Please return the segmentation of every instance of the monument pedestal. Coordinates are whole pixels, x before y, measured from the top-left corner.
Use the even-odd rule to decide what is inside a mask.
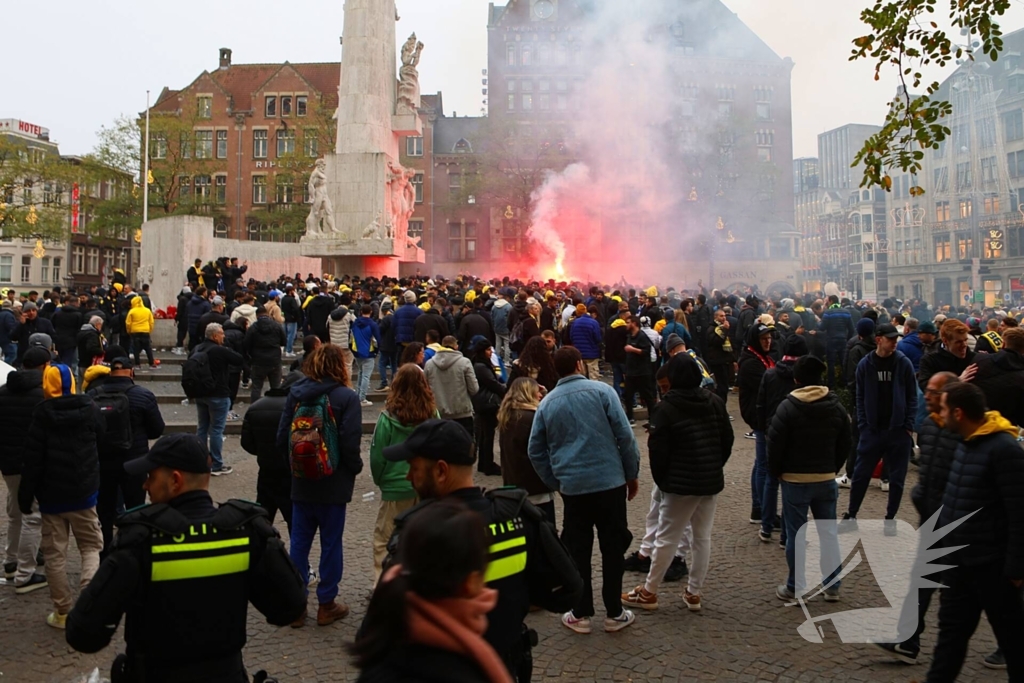
[[[322,271],[334,275],[357,275],[363,277],[399,277],[399,263],[422,263],[425,259],[424,250],[408,243],[402,245],[397,239],[377,238],[352,240],[341,234],[329,234],[327,235],[307,235],[300,240],[299,249],[303,256],[320,258],[322,262]]]

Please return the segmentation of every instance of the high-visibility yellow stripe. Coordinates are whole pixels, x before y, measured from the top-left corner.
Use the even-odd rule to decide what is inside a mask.
[[[245,546],[249,544],[249,538],[239,538],[219,541],[165,545],[156,545],[152,547],[153,554],[171,553],[219,549],[233,547]]]
[[[527,553],[523,552],[512,556],[492,561],[488,564],[484,579],[486,583],[505,578],[519,573],[525,570],[527,563]]]
[[[157,561],[152,563],[152,581],[169,581],[209,577],[246,572],[249,567],[249,552],[205,558]]]
[[[526,541],[525,536],[521,536],[509,540],[494,544],[489,547],[489,553],[493,554],[515,547],[526,545]]]

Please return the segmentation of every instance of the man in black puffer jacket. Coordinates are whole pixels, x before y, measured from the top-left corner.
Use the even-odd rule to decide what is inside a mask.
[[[988,408],[998,412],[1013,424],[1019,426],[1024,426],[1024,328],[1007,328],[1003,336],[1004,349],[994,354],[978,354],[976,358],[977,372],[972,383],[984,392]]]
[[[700,611],[702,589],[709,565],[711,532],[717,496],[724,488],[724,468],[733,447],[734,435],[724,403],[717,395],[700,387],[703,377],[700,367],[687,353],[680,353],[670,360],[668,374],[671,388],[651,415],[649,445],[651,474],[663,496],[659,516],[658,529],[651,555],[651,566],[644,584],[623,595],[623,604],[649,609],[657,608],[657,591],[673,560],[688,523],[693,525],[692,559],[687,587],[683,596],[688,610]]]
[[[271,390],[280,387],[282,376],[282,349],[286,343],[286,336],[283,326],[272,319],[263,305],[256,307],[257,320],[246,332],[244,340],[244,355],[250,361],[251,383],[250,403],[254,403],[262,396],[264,381],[269,381]]]
[[[246,452],[257,456],[259,469],[256,487],[256,502],[266,510],[272,524],[279,510],[291,534],[292,517],[291,488],[292,474],[289,465],[287,452],[279,449],[277,443],[277,431],[291,387],[305,376],[296,371],[289,374],[279,388],[268,391],[265,396],[252,404],[245,414],[241,436],[241,446]]]
[[[78,359],[76,338],[82,324],[89,321],[83,319],[82,312],[78,305],[78,298],[65,296],[61,307],[56,310],[51,318],[51,323],[54,328],[53,342],[60,357],[60,362],[76,370],[78,363]]]
[[[943,564],[954,565],[943,574],[944,589],[940,596],[939,631],[928,682],[952,681],[958,678],[969,644],[983,609],[1001,647],[1010,681],[1022,680],[1024,673],[1024,604],[1021,589],[1024,584],[1024,458],[1016,441],[1017,429],[995,412],[986,412],[984,392],[969,383],[959,382],[945,388],[942,395],[942,417],[950,430],[958,433],[963,440],[953,459],[936,528],[959,522],[939,543],[946,548],[963,547],[943,558]]]
[[[920,514],[921,525],[940,509],[955,452],[961,441],[959,435],[945,428],[945,423],[941,415],[941,399],[944,388],[958,381],[957,376],[949,372],[938,372],[930,378],[924,393],[924,397],[929,415],[922,422],[918,432],[918,440],[920,451],[920,468],[918,481],[911,493],[912,502]],[[920,648],[920,638],[925,628],[925,617],[936,588],[924,587],[910,592],[904,602],[898,629],[899,635],[914,633],[900,643],[878,643],[879,647],[905,663],[916,663]]]
[[[23,464],[26,454],[28,435],[26,425],[30,424],[33,412],[44,399],[42,384],[43,371],[52,358],[48,350],[37,347],[26,352],[21,371],[14,371],[7,375],[5,386],[0,387],[0,432],[3,436],[3,446],[0,450],[0,468],[7,490],[7,552],[4,558],[4,573],[8,583],[13,581],[17,593],[27,593],[32,584],[45,586],[45,577],[35,578],[36,560],[41,540],[41,516],[36,505],[30,514],[22,515],[17,503]]]
[[[768,537],[761,540],[770,541],[770,533],[777,516],[775,495],[767,501],[761,501],[767,475],[767,464],[764,433],[757,429],[757,399],[763,375],[775,366],[775,362],[771,355],[771,348],[774,329],[756,321],[747,334],[744,348],[740,354],[736,379],[738,388],[741,416],[751,430],[743,436],[755,440],[755,459],[750,475],[752,511],[761,511],[762,524],[766,525]]]
[[[779,406],[793,390],[797,388],[793,373],[793,369],[798,359],[809,354],[806,341],[798,335],[791,335],[785,340],[782,359],[772,368],[765,372],[758,391],[756,403],[756,432],[765,435],[773,417]],[[767,471],[767,460],[765,451],[764,471],[760,499],[762,507],[752,507],[750,523],[761,523],[759,538],[764,542],[770,542],[777,516],[776,512],[779,484],[778,480]],[[787,538],[785,528],[780,537],[780,544],[784,546]]]
[[[789,571],[786,583],[777,587],[776,596],[789,602],[808,588],[795,583],[796,544],[798,531],[807,523],[808,511],[813,514],[823,553],[823,561],[836,568],[822,583],[826,584],[841,572],[836,514],[838,491],[835,475],[845,459],[850,447],[850,418],[837,396],[821,383],[827,366],[814,356],[804,356],[794,365],[794,378],[798,387],[779,406],[770,424],[767,435],[769,473],[782,482],[783,518],[787,534],[786,554]],[[831,602],[838,600],[840,584],[836,583],[825,590],[825,600]],[[815,448],[807,448],[805,444],[815,444]]]
[[[113,536],[114,523],[118,516],[119,499],[127,510],[145,504],[146,496],[143,486],[145,475],[131,476],[124,469],[124,462],[145,455],[149,450],[149,441],[157,439],[163,434],[165,424],[155,396],[150,390],[133,382],[132,361],[126,357],[116,357],[109,362],[110,374],[100,387],[90,388],[87,394],[96,401],[106,394],[124,394],[128,401],[128,417],[130,425],[131,446],[127,449],[111,442],[126,435],[114,432],[115,426],[112,419],[105,423],[106,433],[99,446],[100,479],[97,512],[103,534],[104,552],[109,551]]]

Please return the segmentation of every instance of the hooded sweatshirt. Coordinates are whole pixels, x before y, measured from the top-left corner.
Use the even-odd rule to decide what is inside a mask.
[[[233,322],[237,322],[239,318],[244,318],[248,320],[250,325],[254,324],[257,320],[256,309],[252,304],[247,304],[243,303],[236,307],[231,314],[230,320]]]
[[[770,421],[766,436],[769,471],[773,477],[793,483],[815,483],[832,481],[848,455],[851,444],[851,432],[849,418],[837,396],[824,386],[813,385],[795,389],[778,407]]]
[[[370,317],[360,316],[352,324],[350,343],[350,348],[357,359],[368,359],[377,357],[381,342],[381,337],[379,327]]]
[[[350,337],[351,327],[356,318],[346,306],[340,306],[331,312],[328,321],[328,329],[331,343],[340,347],[345,350],[350,350]]]
[[[139,295],[131,299],[131,308],[126,317],[125,322],[125,326],[127,334],[151,334],[154,326],[154,317],[152,311],[145,307],[143,300]]]
[[[370,461],[372,478],[375,485],[381,489],[381,500],[386,501],[402,501],[416,498],[417,494],[412,485],[406,478],[409,468],[408,462],[389,462],[383,456],[383,448],[403,443],[416,428],[418,424],[405,425],[386,410],[379,417],[373,435],[370,448]]]
[[[355,477],[362,471],[363,463],[360,453],[360,442],[362,434],[362,415],[357,394],[351,389],[331,380],[320,382],[307,378],[298,382],[291,388],[278,426],[277,443],[282,452],[290,452],[289,446],[292,418],[298,405],[312,403],[326,393],[337,425],[340,455],[339,464],[331,476],[317,480],[292,477],[292,500],[296,502],[318,504],[345,505],[351,501]]]
[[[509,315],[512,310],[511,304],[503,298],[499,298],[494,303],[491,311],[492,323],[496,335],[506,336],[511,333],[511,329],[509,325]]]
[[[425,371],[428,382],[434,394],[437,407],[443,419],[459,419],[472,417],[474,413],[471,397],[479,392],[479,385],[472,362],[460,352],[446,347],[438,351],[434,357],[426,363]]]

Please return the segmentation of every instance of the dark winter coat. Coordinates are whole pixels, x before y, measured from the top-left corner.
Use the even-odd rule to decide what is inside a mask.
[[[438,334],[437,342],[439,342],[446,336],[448,336],[448,328],[447,323],[436,309],[431,309],[422,315],[417,317],[414,322],[414,340],[421,343],[426,344],[426,337],[428,330],[434,329]]]
[[[272,480],[290,479],[291,475],[288,459],[288,451],[279,446],[277,440],[277,431],[284,413],[286,401],[291,385],[275,390],[271,390],[253,404],[246,412],[242,427],[241,446],[248,453],[256,455],[261,477],[268,477]]]
[[[916,329],[902,338],[897,345],[897,349],[909,358],[914,367],[916,373],[919,369],[921,360],[925,352],[925,347]]]
[[[203,297],[193,296],[187,304],[187,314],[188,328],[190,335],[196,335],[197,340],[203,338],[197,333],[201,318],[212,310],[212,306],[210,302]]]
[[[937,528],[974,514],[941,541],[942,547],[968,546],[943,558],[943,563],[965,566],[977,566],[998,562],[1006,579],[1024,579],[1024,459],[1015,438],[1016,429],[990,412],[988,420],[979,432],[966,439],[957,449],[951,467],[943,498],[943,506]]]
[[[51,319],[54,330],[53,342],[59,352],[67,351],[76,347],[77,335],[83,323],[87,323],[87,320],[83,320],[82,311],[77,306],[68,305],[58,308]]]
[[[394,338],[397,345],[407,344],[415,341],[415,325],[416,319],[423,315],[423,311],[414,304],[410,303],[402,303],[393,314]]]
[[[755,429],[766,433],[771,421],[779,406],[793,390],[797,388],[793,373],[795,361],[786,360],[780,362],[773,368],[766,371],[762,378],[757,397],[756,403],[757,423]]]
[[[918,429],[918,444],[920,451],[920,466],[918,480],[911,493],[912,501],[921,516],[922,523],[933,515],[942,504],[950,469],[957,448],[961,442],[959,435],[940,426],[932,416],[927,416]]]
[[[857,339],[848,351],[845,360],[844,379],[845,384],[852,396],[856,396],[856,374],[858,365],[863,358],[875,351],[876,345],[873,337],[865,339]]]
[[[495,373],[492,364],[478,360],[473,363],[474,373],[480,389],[471,397],[475,415],[494,415],[506,392],[506,386],[500,382]]]
[[[268,316],[261,316],[246,332],[244,343],[245,353],[252,365],[267,367],[280,365],[282,356],[280,349],[286,345],[286,337],[283,326]]]
[[[104,349],[100,332],[91,325],[87,323],[82,325],[77,334],[76,340],[78,349],[78,363],[80,367],[84,368],[92,365],[93,359],[104,354]]]
[[[765,373],[774,362],[768,355],[762,355],[753,349],[759,344],[756,328],[751,328],[747,336],[747,343],[740,355],[738,363],[739,365],[736,379],[738,387],[740,409],[742,418],[752,430],[758,429],[757,400],[761,382]]]
[[[611,364],[625,364],[627,355],[624,349],[628,335],[628,328],[624,321],[617,320],[612,322],[609,327],[606,337],[605,350],[605,360]]]
[[[640,349],[641,353],[626,352],[625,373],[626,377],[642,377],[651,375],[653,366],[651,358],[652,342],[645,332],[641,329],[634,335],[627,333],[626,344],[635,348]]]
[[[458,335],[459,347],[466,354],[470,353],[470,341],[476,336],[482,336],[488,339],[492,344],[495,342],[493,331],[489,322],[478,311],[473,311],[463,317],[459,325]]]
[[[286,323],[301,323],[303,314],[300,301],[293,295],[281,297],[281,310]]]
[[[35,409],[44,399],[42,384],[43,368],[10,372],[7,376],[5,385],[0,388],[0,432],[3,436],[3,444],[0,448],[0,472],[4,475],[20,475],[28,441],[28,429]]]
[[[533,467],[528,455],[529,439],[536,410],[516,409],[512,411],[507,427],[499,431],[499,438],[503,483],[507,486],[512,486],[524,489],[531,495],[549,493],[550,489],[542,481]]]
[[[1014,425],[1024,426],[1024,357],[1013,351],[1006,349],[994,354],[980,354],[975,357],[978,369],[972,383],[984,392],[989,410],[997,411]]]
[[[732,341],[731,330],[723,330],[723,335],[718,335],[718,327],[713,321],[706,334],[706,341],[704,353],[704,359],[708,362],[709,366],[732,365],[735,361],[735,355],[731,345]],[[725,341],[730,341],[730,349],[725,348]]]
[[[216,323],[224,326],[229,322],[230,316],[225,313],[210,310],[201,316],[197,323],[195,330],[196,338],[201,341],[206,341],[205,333],[207,326],[211,323]]]
[[[100,460],[104,462],[117,462],[122,463],[127,460],[145,455],[149,449],[149,441],[157,439],[164,434],[165,424],[155,395],[148,389],[134,383],[130,377],[108,376],[100,387],[90,389],[86,394],[94,398],[101,389],[104,391],[123,390],[129,402],[129,414],[132,430],[132,447],[127,450],[100,449]]]
[[[396,353],[397,345],[395,339],[395,335],[394,315],[382,315],[378,326],[381,338],[380,350],[382,354],[390,355]]]
[[[37,406],[28,429],[28,436],[18,496],[19,509],[26,514],[30,513],[33,500],[38,500],[42,512],[74,511],[95,506],[99,483],[99,468],[98,441],[104,433],[104,421],[99,409],[88,395],[77,394],[48,399]]]
[[[769,473],[777,479],[786,474],[793,475],[792,481],[799,483],[803,475],[827,475],[826,479],[831,479],[842,468],[851,448],[851,427],[849,415],[835,394],[822,386],[811,386],[797,390],[780,403],[770,422],[766,436]]]
[[[186,294],[182,293],[177,296],[177,309],[175,315],[175,321],[179,326],[184,325],[187,330],[188,318],[188,305],[194,296],[190,293]]]
[[[331,476],[316,480],[293,477],[291,495],[294,502],[320,504],[343,505],[351,502],[355,478],[362,471],[363,463],[360,453],[360,443],[362,435],[362,415],[357,394],[351,389],[334,381],[318,382],[306,377],[294,385],[289,392],[277,429],[276,441],[279,451],[288,453],[292,417],[298,404],[315,400],[326,393],[337,425],[340,453],[340,464]]]
[[[968,350],[965,357],[962,359],[949,352],[945,347],[941,347],[937,350],[926,354],[922,357],[917,375],[918,386],[924,391],[930,378],[937,372],[948,371],[958,376],[970,365],[975,362],[976,358],[975,352]]]
[[[313,297],[311,301],[305,306],[305,312],[308,322],[311,331],[322,339],[328,339],[327,335],[328,331],[327,325],[329,316],[336,306],[333,297],[325,294],[320,294]]]
[[[818,326],[818,330],[825,333],[826,343],[833,348],[837,346],[844,347],[849,339],[857,335],[852,316],[849,310],[831,307],[822,314],[821,321]]]
[[[724,488],[724,467],[731,454],[734,436],[725,405],[719,397],[705,388],[670,390],[651,415],[648,444],[652,477],[662,492],[680,495],[705,496],[719,494]]]
[[[893,370],[892,390],[893,394],[892,416],[889,430],[903,429],[909,432],[913,432],[918,396],[914,381],[913,367],[909,360],[898,351],[894,351],[896,361]],[[856,373],[856,406],[858,427],[862,432],[876,429],[878,384],[876,364],[877,353],[869,353],[858,366]]]
[[[33,320],[25,319],[17,329],[16,338],[18,345],[16,365],[20,365],[22,358],[29,347],[29,339],[32,334],[41,333],[50,335],[51,340],[55,333],[52,323],[46,319],[38,316]]]
[[[602,326],[600,322],[589,315],[585,315],[577,319],[572,326],[570,335],[572,344],[580,353],[583,359],[588,360],[599,359],[601,355]]]
[[[228,347],[207,341],[198,345],[193,353],[205,352],[209,355],[210,368],[215,384],[215,388],[211,394],[210,398],[227,398],[231,396],[229,377],[234,367],[239,373],[243,364],[243,359],[240,354]]]

